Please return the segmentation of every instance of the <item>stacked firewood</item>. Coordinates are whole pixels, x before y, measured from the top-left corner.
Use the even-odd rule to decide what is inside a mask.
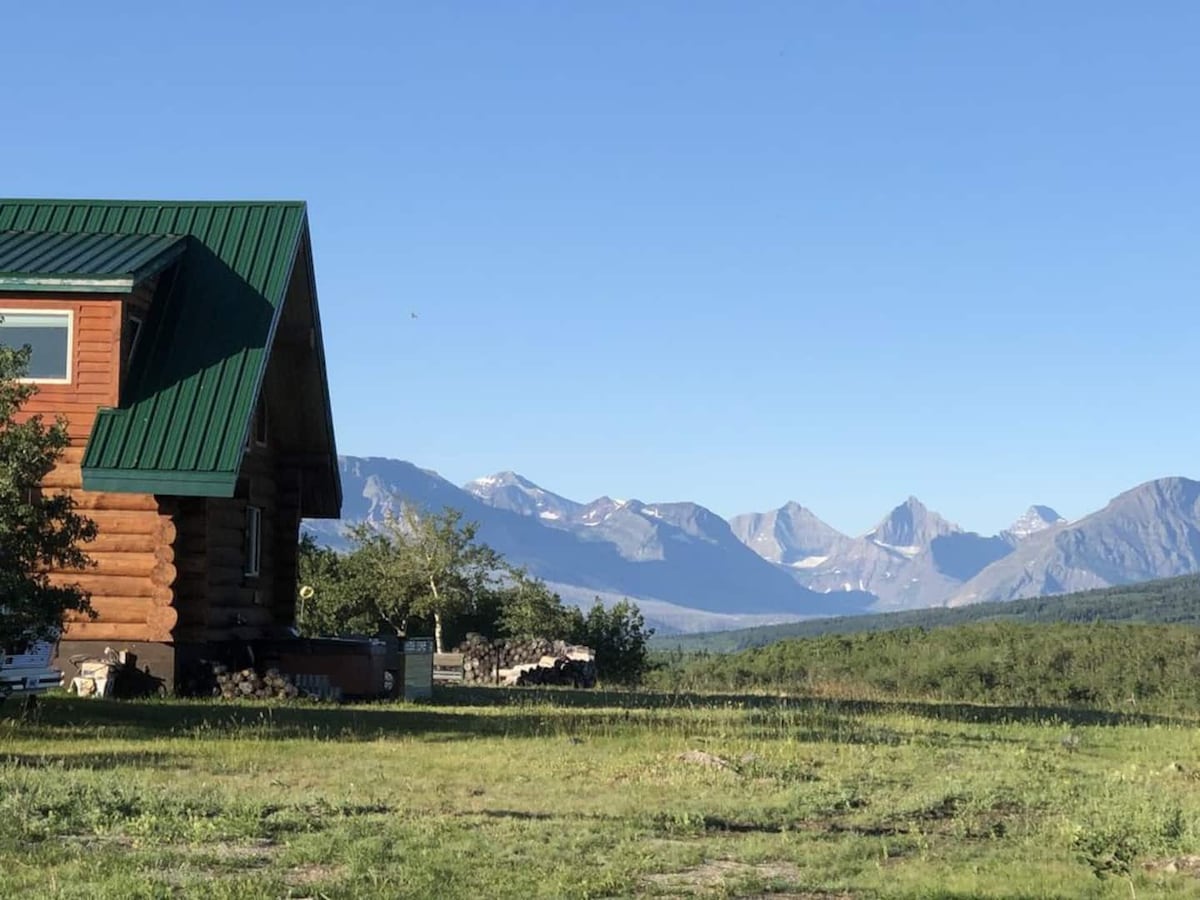
[[[471,633],[455,650],[463,655],[463,683],[494,684],[500,682],[514,683],[511,670],[521,667],[527,674],[521,683],[536,684],[554,684],[577,683],[581,686],[591,687],[595,681],[594,653],[589,649],[558,640],[553,641],[540,638],[525,638],[491,641],[480,635]],[[557,670],[556,674],[549,671],[531,673],[533,668],[541,670]],[[567,660],[573,664],[566,666]]]
[[[579,653],[573,653],[571,657],[565,656],[544,656],[536,663],[518,665],[501,671],[502,684],[520,686],[550,685],[589,688],[594,687],[596,680],[596,669],[594,659]]]
[[[228,700],[243,699],[293,699],[299,696],[300,692],[290,676],[285,675],[273,668],[267,670],[261,675],[252,668],[231,671],[222,665],[215,665],[213,669],[216,685],[213,689],[213,696]]]

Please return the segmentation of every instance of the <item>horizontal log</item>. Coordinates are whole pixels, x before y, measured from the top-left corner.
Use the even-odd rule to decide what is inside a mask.
[[[172,640],[170,633],[163,635],[145,622],[137,623],[109,623],[96,621],[67,623],[64,634],[65,640],[90,640],[114,642],[151,642]]]
[[[214,589],[227,589],[233,587],[241,587],[248,579],[242,566],[233,567],[229,566],[209,567],[207,580],[210,587]]]
[[[246,515],[245,510],[246,502],[241,500],[221,500],[210,503],[208,511],[208,524],[210,528],[229,529],[236,529],[240,531],[244,528]]]
[[[93,608],[102,612],[112,606],[132,609],[135,605],[145,613],[150,608],[154,606],[171,606],[177,600],[172,591],[172,596],[135,596],[131,597],[119,596],[92,596],[89,601]]]
[[[118,623],[145,623],[149,612],[154,606],[150,598],[138,597],[93,597],[90,602],[91,608],[98,615],[94,620],[85,614],[73,613],[68,617],[68,621],[77,622],[101,622],[113,624]]]
[[[211,546],[203,554],[180,554],[175,563],[179,574],[207,574],[215,569],[234,571],[242,575],[244,553],[241,547]]]
[[[162,564],[171,564],[174,554],[169,546],[157,546],[150,552],[101,552],[85,545],[84,550],[92,563],[88,568],[76,570],[55,570],[56,574],[66,575],[90,573],[101,575],[125,575],[149,578]]]
[[[176,632],[180,626],[203,626],[208,624],[208,614],[207,607],[199,603],[185,603],[181,602],[176,608],[179,616],[179,620]]]
[[[155,586],[171,587],[175,582],[177,575],[177,570],[173,563],[167,562],[158,562],[153,568],[150,573],[150,580]]]
[[[173,544],[177,536],[176,528],[171,519],[146,511],[141,512],[117,510],[92,510],[87,513],[88,518],[92,519],[101,533],[138,534],[147,534],[155,536],[161,543]]]
[[[142,512],[159,513],[160,505],[153,495],[145,494],[94,492],[79,490],[68,491],[75,503],[77,510],[88,511],[90,517],[90,511],[105,512]]]
[[[160,551],[174,553],[170,546],[161,544],[157,538],[148,534],[135,534],[129,535],[101,532],[91,541],[80,545],[80,549],[93,558],[99,554],[116,553],[156,553]]]
[[[60,457],[60,462],[64,463],[77,465],[81,463],[87,447],[81,446],[72,446],[64,448]]]
[[[220,569],[209,571],[207,582],[210,589],[215,592],[225,592],[233,588],[240,588],[247,578],[241,570]]]
[[[82,489],[82,475],[80,465],[62,462],[60,461],[55,467],[42,478],[41,483],[42,490],[53,489]]]
[[[235,527],[226,527],[210,526],[207,531],[207,541],[209,546],[223,546],[242,547],[244,542],[245,527],[244,520]]]
[[[148,611],[146,618],[146,623],[152,630],[160,634],[170,634],[178,622],[178,612],[175,608],[168,606],[155,606]]]
[[[157,585],[144,577],[92,574],[93,573],[66,575],[51,575],[51,579],[54,583],[62,585],[73,584],[92,596],[148,597],[154,599],[157,604],[169,604],[174,599],[174,592],[170,586]]]

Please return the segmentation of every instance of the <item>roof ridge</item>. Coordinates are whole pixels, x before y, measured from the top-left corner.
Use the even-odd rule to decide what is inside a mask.
[[[144,199],[66,198],[5,197],[0,197],[0,204],[78,205],[140,206],[151,207],[204,207],[227,206],[275,206],[296,207],[307,206],[307,201],[295,199],[291,200],[238,199],[218,200],[166,200]]]

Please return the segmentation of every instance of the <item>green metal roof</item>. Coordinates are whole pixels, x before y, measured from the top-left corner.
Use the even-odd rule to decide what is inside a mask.
[[[80,233],[28,231],[2,231],[0,235],[0,289],[30,291],[103,291],[128,292],[134,285],[160,271],[181,256],[185,248],[185,239],[177,235]]]
[[[86,489],[200,496],[233,496],[251,419],[266,368],[272,341],[307,225],[306,206],[301,202],[171,202],[143,201],[0,200],[0,231],[75,235],[81,248],[88,236],[111,238],[114,254],[120,238],[142,236],[157,244],[172,236],[190,238],[177,268],[163,274],[128,377],[121,409],[101,409],[84,453],[83,478]],[[327,494],[340,506],[341,494],[326,391],[324,415],[334,480]],[[318,361],[324,382],[324,363],[318,330]],[[330,515],[330,502],[324,508],[305,515]]]

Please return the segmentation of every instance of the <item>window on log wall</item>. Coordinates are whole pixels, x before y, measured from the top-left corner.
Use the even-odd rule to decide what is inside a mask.
[[[261,552],[261,525],[262,511],[259,507],[248,505],[246,509],[245,536],[245,575],[249,577],[258,576],[260,572]]]

